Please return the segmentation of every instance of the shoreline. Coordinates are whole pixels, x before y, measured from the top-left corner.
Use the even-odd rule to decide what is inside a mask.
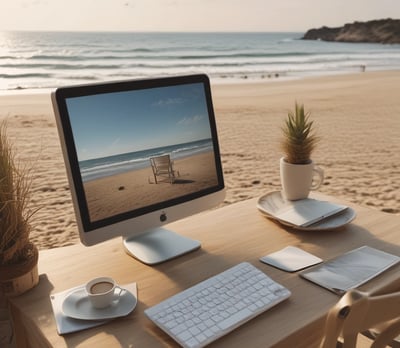
[[[212,84],[212,92],[227,195],[223,205],[261,196],[270,191],[280,190],[279,159],[282,155],[280,147],[280,127],[289,110],[293,109],[295,101],[305,104],[306,111],[310,111],[321,140],[312,157],[325,172],[325,181],[319,192],[353,203],[394,214],[400,215],[400,103],[397,90],[400,83],[400,71],[370,72],[282,81],[272,83]],[[77,228],[58,135],[49,94],[38,93],[31,95],[24,94],[4,95],[0,94],[0,118],[7,118],[8,133],[19,159],[33,164],[32,205],[39,208],[31,237],[41,250],[79,243]]]
[[[322,73],[318,72],[308,73],[298,73],[288,76],[286,72],[266,72],[255,77],[250,74],[244,74],[239,77],[224,77],[222,76],[215,78],[209,76],[211,86],[241,85],[289,82],[298,80],[323,78],[321,79],[337,76],[347,76],[358,75],[364,73],[377,73],[396,72],[400,70],[392,68],[388,69],[376,69],[362,70],[369,68],[362,65],[356,65],[349,67],[349,70],[338,70]],[[34,88],[24,88],[0,89],[0,96],[43,95],[49,95],[58,88],[58,87],[38,87]],[[120,80],[110,80],[82,83],[82,85],[92,84],[97,84],[111,82],[115,82],[127,80],[135,80],[148,79],[169,76],[167,75],[151,76],[141,78],[135,78]],[[187,74],[178,74],[183,76],[193,74],[189,73]],[[63,87],[68,85],[60,85],[59,87]],[[81,85],[76,83],[70,85]]]

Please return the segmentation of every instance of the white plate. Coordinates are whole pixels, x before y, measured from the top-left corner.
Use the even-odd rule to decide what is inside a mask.
[[[119,301],[116,301],[108,307],[101,309],[97,309],[92,306],[84,288],[82,288],[73,292],[66,297],[62,305],[62,310],[65,315],[72,318],[84,320],[98,320],[111,319],[127,315],[134,309],[137,303],[137,298],[132,293],[127,290],[121,295]]]
[[[280,219],[275,216],[275,213],[279,211],[283,207],[284,207],[287,201],[285,199],[282,195],[280,191],[275,191],[267,194],[259,198],[257,205],[257,207],[262,213],[268,217],[277,221],[284,225],[300,230],[312,231],[317,230],[330,230],[338,228],[343,226],[351,222],[356,216],[355,212],[350,206],[342,212],[329,217],[322,220],[306,227],[297,226],[289,223]]]

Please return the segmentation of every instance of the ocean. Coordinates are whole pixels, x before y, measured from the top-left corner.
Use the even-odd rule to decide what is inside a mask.
[[[68,85],[106,81],[143,78],[196,73],[207,73],[213,83],[253,81],[299,78],[307,76],[356,72],[361,71],[363,66],[368,70],[387,70],[400,68],[400,45],[392,45],[353,43],[340,43],[299,40],[304,33],[172,33],[100,32],[1,32],[0,37],[0,90],[51,88]]]

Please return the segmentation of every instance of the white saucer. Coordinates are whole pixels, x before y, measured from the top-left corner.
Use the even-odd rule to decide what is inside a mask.
[[[74,291],[65,298],[62,305],[62,311],[67,316],[75,319],[88,320],[98,320],[111,319],[127,315],[136,307],[137,299],[130,291],[126,290],[124,292],[120,297],[119,302],[116,301],[108,307],[101,309],[97,309],[92,306],[84,288]]]
[[[350,207],[339,213],[312,224],[306,227],[294,225],[280,219],[274,215],[287,204],[286,200],[282,195],[280,191],[275,191],[266,194],[258,199],[257,208],[266,216],[279,222],[284,225],[291,227],[295,229],[309,231],[313,231],[330,230],[339,228],[351,222],[356,216],[356,212]]]

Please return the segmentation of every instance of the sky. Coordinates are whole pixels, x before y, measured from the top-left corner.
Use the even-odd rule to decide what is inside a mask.
[[[0,0],[0,31],[15,30],[85,31],[276,31],[290,31],[303,32],[309,29],[324,26],[339,26],[350,22],[386,18],[400,18],[400,0],[395,0]]]
[[[83,97],[68,98],[67,106],[71,121],[72,128],[79,161],[144,150],[211,138],[206,101],[202,83],[181,86],[176,86],[106,94]]]

